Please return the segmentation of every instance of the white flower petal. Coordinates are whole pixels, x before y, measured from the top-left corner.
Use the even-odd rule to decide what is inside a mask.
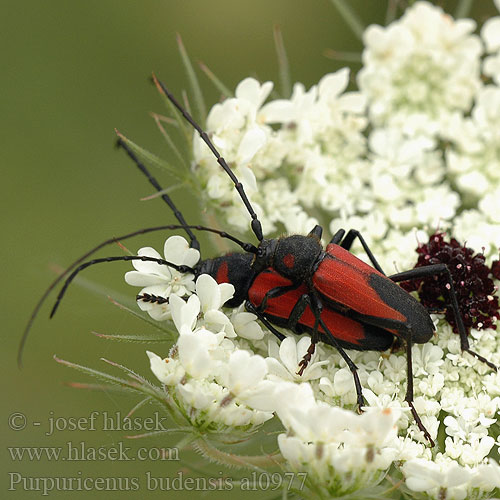
[[[349,80],[349,68],[342,68],[342,69],[334,73],[329,74],[324,76],[320,81],[318,85],[319,94],[321,98],[331,99],[336,97],[345,90],[348,84]]]
[[[162,278],[159,278],[158,275],[146,274],[142,272],[136,271],[130,271],[125,274],[125,280],[127,284],[134,286],[141,286],[141,287],[157,285],[162,282]]]
[[[175,235],[165,240],[164,249],[165,260],[178,265],[187,265],[191,267],[195,265],[198,261],[200,256],[199,251],[193,248],[190,248],[188,243],[182,236]]]
[[[495,17],[486,21],[481,30],[481,35],[486,45],[487,51],[490,53],[496,51],[500,49],[500,17]]]
[[[170,295],[170,303],[172,318],[176,327],[180,333],[184,326],[191,330],[193,329],[200,311],[200,303],[199,298],[195,295],[191,295],[186,303],[185,301],[176,295]]]
[[[233,284],[229,283],[221,283],[220,285],[219,283],[220,299],[220,307],[224,306],[227,301],[231,299],[234,295],[235,289]]]
[[[196,280],[196,291],[201,303],[202,310],[205,314],[208,310],[215,309],[219,309],[221,306],[221,293],[218,285],[214,278],[207,274],[203,274]]]
[[[256,108],[260,107],[272,90],[273,86],[273,82],[266,82],[261,85],[258,81],[253,78],[247,78],[238,84],[235,94],[238,99],[244,99],[250,101]]]
[[[246,132],[239,145],[237,153],[237,160],[239,165],[243,166],[250,162],[258,151],[266,144],[266,134],[262,129],[255,127]]]
[[[264,105],[261,109],[259,113],[259,117],[262,122],[267,123],[287,123],[293,120],[295,116],[295,110],[292,102],[288,100],[281,99],[272,101]]]

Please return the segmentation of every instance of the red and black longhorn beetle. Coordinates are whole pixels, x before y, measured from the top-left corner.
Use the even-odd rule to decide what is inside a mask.
[[[233,308],[244,302],[247,309],[252,312],[281,340],[286,337],[274,326],[287,328],[298,334],[307,333],[311,335],[311,345],[299,366],[299,375],[303,372],[314,352],[315,344],[320,340],[335,347],[343,358],[353,374],[359,409],[364,403],[357,368],[344,349],[384,351],[392,346],[397,337],[406,345],[408,379],[405,399],[419,428],[433,446],[433,442],[414,407],[411,346],[415,343],[427,343],[434,333],[434,326],[428,311],[412,296],[396,283],[444,274],[448,277],[448,294],[458,327],[462,349],[496,370],[496,366],[470,349],[466,331],[459,309],[450,271],[445,264],[432,265],[386,276],[361,234],[355,230],[338,230],[324,250],[321,243],[322,228],[316,225],[307,236],[293,235],[275,239],[264,239],[261,224],[245,193],[244,188],[208,136],[161,82],[154,78],[155,84],[199,134],[233,182],[251,217],[251,228],[259,242],[258,246],[243,242],[225,232],[202,226],[189,225],[167,194],[160,195],[171,209],[180,224],[147,228],[105,241],[74,262],[66,271],[51,284],[36,306],[22,338],[19,353],[19,363],[29,330],[38,311],[51,290],[66,276],[65,282],[50,313],[53,317],[69,284],[80,271],[92,265],[103,262],[140,260],[156,262],[193,275],[210,274],[218,283],[231,282],[235,288],[234,297],[225,304]],[[233,253],[201,261],[194,268],[147,256],[124,256],[95,259],[84,262],[90,255],[107,245],[139,234],[168,229],[184,229],[189,236],[191,247],[199,249],[199,244],[191,229],[211,232],[236,242],[246,253]],[[120,138],[118,142],[158,192],[163,190],[159,184],[124,141]],[[348,251],[357,237],[373,266],[367,265]],[[167,299],[159,297],[138,295],[137,300],[162,303]]]

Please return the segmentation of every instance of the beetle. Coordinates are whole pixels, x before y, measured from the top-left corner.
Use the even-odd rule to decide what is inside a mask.
[[[251,217],[251,228],[258,241],[258,246],[242,241],[226,232],[202,226],[189,225],[170,198],[126,143],[120,138],[118,142],[172,210],[179,224],[143,229],[103,242],[80,258],[52,283],[35,308],[21,341],[19,360],[31,325],[41,305],[52,289],[66,276],[66,280],[50,313],[53,317],[70,283],[79,272],[92,265],[104,262],[142,260],[169,266],[183,273],[190,272],[197,276],[207,273],[219,283],[228,282],[235,286],[235,295],[226,305],[233,308],[244,302],[247,309],[252,312],[281,340],[285,337],[276,327],[284,327],[298,334],[306,333],[311,336],[311,346],[300,363],[298,373],[302,374],[314,352],[316,343],[322,341],[336,348],[353,374],[359,410],[363,406],[364,400],[356,366],[344,349],[384,351],[391,347],[396,339],[402,340],[406,347],[408,379],[405,399],[419,428],[430,443],[434,444],[413,405],[413,388],[411,348],[414,343],[427,343],[434,334],[434,325],[428,311],[419,302],[396,283],[443,274],[448,278],[448,295],[458,326],[462,350],[469,353],[496,370],[496,366],[470,349],[466,330],[462,320],[450,272],[445,264],[430,265],[388,276],[384,273],[363,237],[358,231],[339,229],[324,249],[321,242],[322,228],[316,225],[308,235],[292,235],[274,239],[264,239],[261,224],[239,180],[215,147],[208,135],[178,102],[161,81],[153,77],[159,89],[198,133],[232,181]],[[191,240],[190,247],[200,249],[200,244],[191,230],[208,231],[230,240],[240,246],[244,253],[232,253],[211,259],[202,260],[194,267],[179,265],[158,258],[143,256],[124,256],[95,259],[84,262],[91,254],[109,244],[140,234],[167,229],[184,229]],[[371,266],[349,252],[355,238],[359,240],[370,261]],[[138,295],[137,300],[161,303],[167,299],[149,295]]]

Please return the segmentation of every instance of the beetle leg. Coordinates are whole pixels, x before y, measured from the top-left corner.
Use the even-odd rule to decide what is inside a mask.
[[[333,244],[340,244],[340,243],[344,237],[345,233],[345,230],[343,229],[339,229],[333,236],[330,242],[328,243]]]
[[[343,229],[339,229],[332,239],[330,243],[339,244],[343,248],[349,251],[352,245],[355,238],[358,238],[362,246],[374,268],[378,270],[380,273],[385,274],[369,247],[365,240],[359,231],[352,229],[350,229],[344,238],[345,231]]]
[[[413,382],[412,357],[412,349],[411,332],[408,328],[405,335],[406,339],[407,363],[407,389],[405,399],[409,406],[413,417],[420,431],[423,432],[425,438],[428,440],[431,447],[435,447],[435,444],[426,428],[422,422],[415,408],[413,403],[414,399]]]
[[[434,443],[429,433],[423,424],[414,406],[413,401],[414,397],[413,384],[412,357],[411,348],[413,344],[412,337],[412,330],[411,326],[401,321],[388,318],[382,318],[365,316],[354,313],[353,318],[379,327],[395,333],[396,337],[404,340],[406,344],[407,362],[407,387],[405,399],[411,410],[411,412],[418,427],[424,434],[425,438],[429,440],[430,445],[434,447]]]
[[[246,310],[256,315],[261,321],[281,342],[283,340],[287,337],[276,329],[254,305],[248,300],[245,303]]]
[[[289,291],[297,288],[297,285],[291,285],[289,286],[277,287],[267,292],[260,306],[256,308],[248,299],[245,303],[245,306],[248,311],[256,315],[273,334],[280,340],[286,338],[283,334],[277,331],[274,327],[265,317],[264,313],[267,302],[267,298],[275,298]],[[296,327],[301,317],[307,306],[311,306],[311,302],[308,294],[303,294],[294,306],[288,319],[288,322],[285,328],[296,331]],[[317,331],[318,327],[318,319],[316,321],[313,334],[311,336],[311,344],[307,352],[299,364],[299,368],[298,375],[302,375],[310,360],[315,350],[315,345],[319,340]]]
[[[308,305],[312,310],[310,294],[303,294],[296,303],[293,308],[288,319],[287,328],[295,331],[297,325],[303,313]],[[316,344],[319,340],[318,330],[319,324],[319,316],[315,316],[315,322],[313,330],[311,334],[311,343],[306,353],[299,363],[299,369],[297,373],[301,377],[304,371],[308,365],[315,351]]]
[[[397,282],[406,281],[445,274],[448,279],[447,288],[451,300],[451,304],[460,337],[461,347],[462,351],[467,352],[496,371],[498,367],[482,356],[470,349],[466,330],[458,304],[456,292],[453,284],[453,280],[449,269],[445,263],[416,268],[390,276],[389,277],[392,281]]]
[[[332,342],[332,344],[337,350],[346,363],[353,376],[357,397],[358,412],[362,413],[362,407],[366,405],[362,392],[362,388],[357,370],[357,367],[337,341],[337,340],[330,331],[327,326],[321,318],[321,314],[323,307],[319,298],[315,295],[313,295],[314,299],[314,304],[311,304],[311,308],[316,319],[315,328],[316,336],[317,334],[317,326],[321,325],[321,326],[328,337]]]
[[[287,337],[277,330],[265,317],[264,312],[266,310],[268,299],[276,298],[297,288],[302,284],[299,283],[285,286],[276,287],[268,291],[263,298],[261,304],[257,307],[248,300],[245,303],[246,310],[256,315],[262,322],[280,341],[284,340]],[[293,327],[287,326],[288,328],[293,330],[299,320],[297,319],[293,325]],[[294,307],[294,310],[297,306],[297,303]],[[299,319],[301,314],[300,312]]]
[[[302,376],[304,371],[308,365],[315,351],[315,347],[318,340],[311,337],[311,343],[306,353],[303,357],[301,361],[299,363],[299,369],[297,373],[297,375]]]
[[[264,313],[267,303],[267,298],[274,298],[297,288],[297,285],[291,285],[289,286],[277,287],[267,292],[259,307],[257,308],[247,300],[246,304],[247,310],[256,314],[271,331],[283,341],[284,335],[278,334],[265,318]],[[297,301],[289,315],[285,328],[298,333],[296,328],[302,315],[307,307],[311,307],[311,302],[309,294],[303,294]],[[319,320],[317,318],[315,324],[311,337],[311,344],[303,358],[299,364],[299,371],[296,373],[301,376],[310,361],[315,350],[315,344],[319,341],[318,330]]]
[[[446,312],[446,307],[434,307],[436,308],[430,307],[426,307],[428,313],[431,314],[445,314]]]
[[[297,301],[289,315],[288,321],[287,328],[294,331],[299,321],[307,306],[311,307],[311,300],[309,294],[303,294]],[[315,331],[317,335],[317,326],[316,323],[311,337],[316,337]]]
[[[319,240],[321,240],[323,230],[321,226],[317,225],[309,232],[308,236],[314,236]]]
[[[269,299],[277,298],[278,297],[296,289],[301,285],[300,281],[299,283],[285,286],[280,286],[273,288],[266,293],[263,298],[260,304],[257,308],[261,313],[265,311],[267,307],[267,303]]]

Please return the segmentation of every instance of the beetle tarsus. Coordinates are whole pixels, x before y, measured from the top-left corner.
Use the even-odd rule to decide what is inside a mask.
[[[498,371],[498,367],[494,364],[482,356],[468,348],[467,349],[463,349],[464,352],[468,352],[468,353],[476,358],[480,361],[484,363],[496,372]]]
[[[435,442],[434,442],[426,428],[422,422],[413,404],[413,401],[408,401],[407,399],[407,402],[411,410],[412,415],[419,430],[423,433],[425,438],[429,441],[429,445],[430,447],[434,447],[435,446]]]
[[[312,342],[311,343],[307,351],[304,355],[302,359],[299,363],[299,370],[296,375],[302,376],[310,361],[315,351],[316,342]]]

